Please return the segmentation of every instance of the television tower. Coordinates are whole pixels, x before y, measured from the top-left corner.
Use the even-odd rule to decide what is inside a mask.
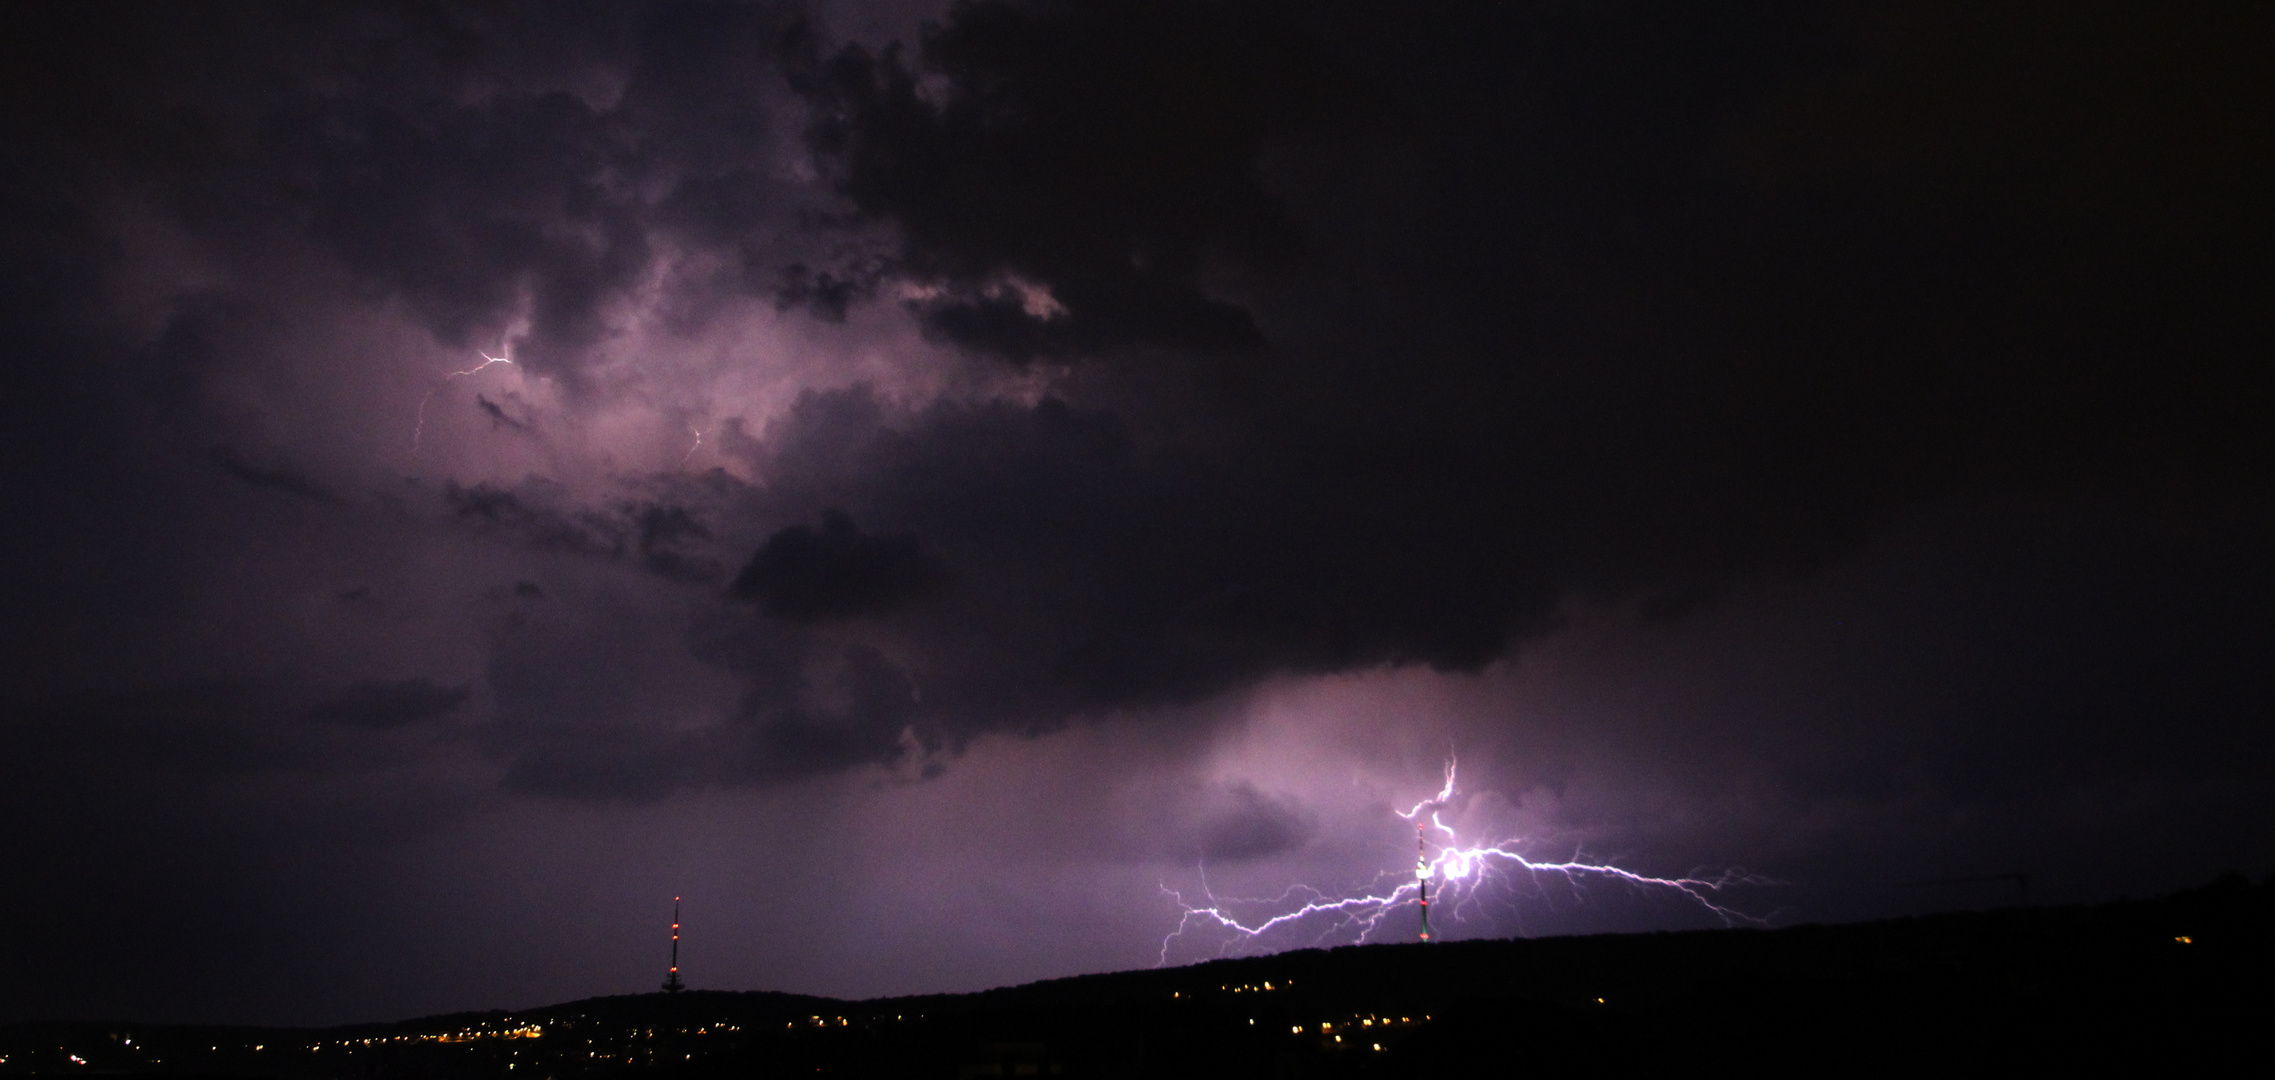
[[[1420,901],[1421,922],[1419,940],[1426,943],[1432,939],[1428,919],[1428,886],[1429,866],[1426,855],[1422,824],[1417,823],[1417,879]]]
[[[668,992],[678,992],[684,990],[685,986],[681,979],[677,959],[680,924],[680,897],[674,896],[674,912],[671,928],[671,963],[666,981],[662,985],[662,989]]]

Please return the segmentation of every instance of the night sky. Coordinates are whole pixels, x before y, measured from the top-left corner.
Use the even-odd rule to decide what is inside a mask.
[[[853,996],[960,990],[1157,963],[1186,898],[1353,890],[1412,866],[1411,808],[1458,758],[1463,834],[1659,874],[1749,872],[1724,901],[1775,926],[2013,903],[2013,883],[1899,885],[2026,872],[2032,902],[2100,901],[2275,870],[2275,474],[2275,8],[2263,3],[895,3],[844,4],[13,4],[0,26],[0,1016],[328,1024],[655,990],[673,895],[684,896],[689,984]],[[1517,875],[1432,918],[1451,938],[1723,926],[1679,894]],[[1354,939],[1325,933],[1255,943],[1188,933],[1167,959]]]

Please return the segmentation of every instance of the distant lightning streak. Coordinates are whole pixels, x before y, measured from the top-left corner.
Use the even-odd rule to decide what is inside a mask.
[[[703,433],[693,425],[689,423],[689,429],[695,437],[694,442],[683,456],[680,464],[684,465],[701,446]]]
[[[483,357],[483,363],[468,369],[449,373],[448,378],[455,378],[475,374],[495,364],[503,363],[513,365],[514,361],[510,359],[510,340],[503,350],[507,355],[503,357],[491,357],[484,353],[477,353]]]
[[[1611,864],[1584,861],[1577,853],[1569,860],[1543,861],[1528,857],[1519,849],[1522,839],[1507,839],[1481,846],[1461,847],[1455,830],[1443,822],[1442,813],[1456,795],[1456,766],[1449,761],[1442,789],[1398,816],[1416,825],[1418,838],[1429,832],[1444,838],[1435,855],[1422,857],[1414,875],[1383,892],[1389,873],[1377,876],[1375,885],[1363,895],[1338,897],[1307,885],[1292,886],[1274,898],[1220,900],[1202,876],[1203,905],[1190,904],[1179,891],[1162,886],[1163,893],[1182,910],[1179,924],[1162,942],[1159,961],[1166,966],[1172,946],[1188,932],[1214,927],[1233,934],[1217,951],[1222,957],[1271,935],[1273,947],[1316,947],[1338,942],[1382,941],[1392,912],[1422,903],[1432,880],[1438,884],[1429,904],[1454,918],[1477,898],[1478,890],[1514,874],[1556,875],[1574,886],[1590,877],[1679,894],[1729,924],[1763,925],[1764,920],[1724,905],[1717,896],[1732,886],[1770,882],[1732,870],[1713,877],[1654,877]],[[1278,914],[1243,915],[1236,911]]]
[[[443,381],[473,375],[495,364],[515,365],[511,355],[511,339],[503,343],[504,357],[491,357],[486,353],[478,352],[484,361],[468,369],[446,373]],[[412,450],[415,455],[421,446],[426,408],[441,387],[441,383],[437,383],[428,390],[417,407]]]

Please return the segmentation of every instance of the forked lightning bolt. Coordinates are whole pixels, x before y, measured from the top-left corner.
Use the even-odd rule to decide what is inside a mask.
[[[504,356],[492,357],[485,353],[478,352],[484,361],[467,369],[447,373],[442,381],[473,375],[495,364],[515,365],[511,355],[511,339],[503,343]],[[437,383],[423,396],[417,408],[412,448],[415,455],[419,450],[423,434],[424,414],[427,406],[442,384]]]
[[[1233,934],[1217,951],[1222,957],[1273,934],[1272,948],[1318,946],[1337,942],[1365,943],[1390,937],[1390,913],[1424,903],[1455,916],[1476,899],[1479,891],[1517,873],[1558,876],[1574,885],[1590,878],[1681,895],[1728,924],[1764,925],[1764,920],[1720,903],[1720,893],[1736,885],[1771,883],[1734,870],[1711,877],[1655,877],[1610,864],[1585,861],[1577,853],[1569,860],[1536,860],[1521,852],[1522,839],[1504,839],[1480,846],[1461,847],[1455,830],[1442,821],[1442,812],[1456,795],[1456,767],[1449,762],[1441,790],[1398,815],[1415,824],[1424,846],[1414,876],[1384,890],[1389,874],[1379,875],[1373,888],[1362,895],[1339,897],[1305,885],[1292,886],[1276,898],[1219,900],[1202,877],[1206,906],[1192,905],[1178,892],[1163,885],[1163,892],[1182,910],[1178,926],[1161,942],[1160,963],[1166,966],[1172,946],[1189,931],[1214,927]],[[1428,929],[1428,908],[1421,908],[1424,940],[1438,935]],[[1442,838],[1434,855],[1428,854],[1428,835]],[[1237,915],[1234,908],[1259,915]],[[1398,933],[1408,929],[1400,919]]]

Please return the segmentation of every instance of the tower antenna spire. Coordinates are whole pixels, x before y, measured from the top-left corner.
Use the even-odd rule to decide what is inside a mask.
[[[1417,879],[1420,903],[1420,931],[1419,940],[1426,943],[1432,939],[1428,918],[1429,903],[1428,894],[1429,865],[1426,855],[1426,847],[1422,825],[1417,821]]]
[[[679,942],[680,918],[680,897],[674,896],[674,913],[671,926],[671,963],[666,980],[662,985],[662,989],[668,992],[678,992],[686,989],[679,972],[677,957]]]

